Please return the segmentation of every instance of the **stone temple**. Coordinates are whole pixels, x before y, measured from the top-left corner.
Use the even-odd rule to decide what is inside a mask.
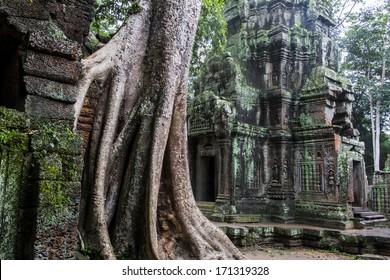
[[[204,74],[196,84],[195,97],[189,106],[188,131],[190,142],[190,164],[194,194],[199,205],[214,221],[257,221],[261,217],[266,220],[286,223],[295,222],[345,229],[353,227],[353,210],[368,207],[368,188],[363,157],[365,144],[359,141],[359,134],[351,122],[352,103],[354,98],[350,82],[338,73],[339,54],[332,32],[334,26],[328,1],[308,1],[286,0],[280,1],[260,0],[238,1],[227,0],[225,14],[228,25],[228,38],[226,51],[221,57],[214,57],[209,60]]]
[[[358,212],[368,207],[390,217],[390,158],[383,172],[376,174],[375,184],[369,189],[365,175],[364,146],[350,120],[354,96],[348,81],[337,73],[338,56],[337,47],[331,35],[333,25],[327,1],[227,0],[228,44],[224,56],[211,58],[204,75],[197,83],[196,96],[189,106],[188,123],[191,174],[194,193],[199,205],[212,220],[231,222],[256,222],[260,220],[288,223],[292,222],[344,229],[356,226]],[[32,6],[28,0],[0,0],[0,259],[73,259],[81,247],[77,232],[85,151],[90,142],[99,99],[99,85],[95,84],[84,100],[79,119],[75,121],[75,105],[78,94],[77,84],[82,74],[81,60],[86,50],[85,40],[93,14],[95,0],[34,0]],[[390,255],[390,239],[382,239],[376,246]]]

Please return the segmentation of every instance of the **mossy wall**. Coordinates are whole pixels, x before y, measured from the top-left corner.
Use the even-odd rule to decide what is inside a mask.
[[[27,122],[26,114],[0,107],[0,218],[0,259],[65,259],[72,258],[77,246],[77,236],[78,208],[80,197],[81,183],[81,176],[83,164],[81,153],[81,139],[76,135],[63,123],[42,124],[32,129]]]
[[[7,65],[0,64],[0,73],[7,75],[0,80],[0,88],[7,89],[1,92],[0,105],[25,112],[19,113],[9,109],[0,108],[0,203],[1,207],[0,250],[0,258],[47,259],[63,259],[72,258],[77,245],[77,226],[81,176],[83,163],[81,141],[71,130],[75,122],[75,103],[77,99],[77,83],[81,74],[82,42],[88,31],[92,17],[94,0],[77,1],[73,0],[36,0],[32,1],[20,0],[0,0],[0,38],[1,44],[0,51],[3,56],[15,50],[15,65],[19,65],[21,70],[12,72],[8,71]],[[3,97],[12,101],[3,102]],[[19,90],[11,91],[17,85]],[[10,74],[12,79],[7,79]]]
[[[371,210],[377,211],[385,215],[387,219],[390,219],[390,170],[384,170],[386,171],[377,172],[374,177],[374,181],[372,187],[371,185],[369,200],[369,206]],[[390,156],[388,160],[389,163]]]
[[[12,110],[8,110],[0,107],[0,220],[0,259],[14,259],[17,254],[16,250],[16,246],[18,234],[18,228],[20,213],[19,204],[20,206],[20,192],[25,170],[24,165],[26,158],[26,153],[28,149],[28,137],[26,133],[26,121],[24,115],[18,112]]]

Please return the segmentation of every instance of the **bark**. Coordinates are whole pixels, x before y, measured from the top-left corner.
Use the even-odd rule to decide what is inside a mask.
[[[380,169],[380,138],[381,130],[380,126],[381,112],[380,114],[381,107],[381,103],[379,99],[376,101],[376,105],[375,128],[375,143],[374,148],[375,146],[374,155],[375,160],[374,163],[374,169],[375,171],[379,171]]]
[[[376,116],[374,108],[374,104],[373,95],[371,91],[371,89],[368,94],[369,95],[370,107],[370,113],[371,127],[371,131],[373,146],[373,154],[374,168],[374,172],[379,171],[379,165],[377,165],[378,160],[377,147],[377,136],[376,127],[377,129],[376,122]]]
[[[105,259],[126,258],[174,259],[181,258],[209,259],[244,258],[224,234],[203,216],[196,206],[190,184],[187,156],[187,140],[185,124],[188,69],[201,1],[175,0],[142,0],[142,12],[131,16],[118,33],[105,47],[83,61],[84,65],[84,76],[79,85],[80,95],[76,110],[76,118],[80,111],[86,94],[92,82],[97,81],[104,85],[100,99],[91,140],[86,158],[87,162],[84,172],[80,231],[87,246],[96,252],[96,257]]]

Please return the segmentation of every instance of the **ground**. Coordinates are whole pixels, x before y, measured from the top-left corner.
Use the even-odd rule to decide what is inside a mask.
[[[291,248],[285,247],[275,247],[271,245],[263,245],[259,246],[254,246],[243,248],[241,250],[246,258],[250,260],[352,260],[356,258],[356,255],[353,255],[335,251],[329,251],[310,248],[304,247],[295,247]]]

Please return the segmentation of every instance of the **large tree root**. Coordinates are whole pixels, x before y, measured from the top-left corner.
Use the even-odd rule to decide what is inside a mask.
[[[201,1],[175,0],[141,0],[142,12],[131,16],[115,37],[103,48],[84,61],[84,76],[79,85],[80,97],[76,107],[76,116],[81,110],[81,105],[92,82],[96,81],[107,86],[100,99],[88,152],[83,187],[83,199],[80,223],[80,231],[88,247],[94,250],[99,258],[107,259],[124,258],[136,259],[140,258],[163,259],[185,258],[206,259],[239,259],[243,257],[225,235],[203,216],[197,207],[191,190],[187,158],[187,143],[185,121],[188,68]]]

